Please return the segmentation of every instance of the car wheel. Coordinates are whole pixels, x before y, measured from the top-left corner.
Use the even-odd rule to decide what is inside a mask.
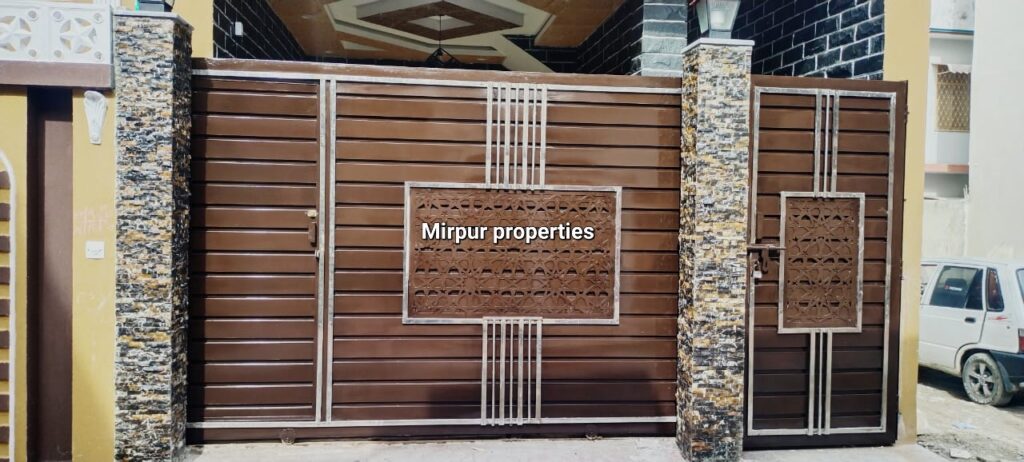
[[[971,400],[977,403],[986,405],[1001,406],[1008,404],[1014,395],[1005,389],[1005,383],[999,368],[993,358],[986,353],[975,353],[968,358],[962,370],[962,378],[965,391]]]

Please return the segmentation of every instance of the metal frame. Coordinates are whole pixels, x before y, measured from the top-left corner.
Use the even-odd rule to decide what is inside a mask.
[[[473,419],[431,419],[355,420],[325,422],[303,421],[211,421],[186,423],[186,428],[209,429],[266,428],[333,428],[378,427],[431,426],[479,426],[481,422],[477,417]],[[543,418],[535,424],[542,425],[593,424],[665,423],[677,423],[677,416],[653,416],[651,417],[591,417]]]
[[[321,420],[323,404],[324,362],[324,349],[323,345],[324,329],[324,314],[325,293],[324,286],[326,277],[324,263],[324,239],[318,237],[316,252],[317,273],[316,332],[316,352],[315,401],[314,406],[315,420]],[[324,236],[328,213],[325,195],[322,190],[326,187],[327,170],[326,161],[325,140],[328,135],[327,120],[328,106],[334,107],[329,103],[329,81],[321,80],[318,83],[319,109],[319,133],[318,183],[321,183],[318,193],[317,230],[320,236]]]
[[[326,220],[330,231],[320,235],[327,241],[327,266],[331,271],[327,278],[327,290],[325,298],[327,325],[326,386],[320,385],[324,388],[326,413],[324,417],[327,422],[332,421],[333,407],[333,380],[335,289],[336,221],[336,208],[337,134],[337,84],[336,80],[331,80],[329,89],[330,99],[328,142],[328,164],[326,185],[327,189],[327,201]]]
[[[615,267],[613,297],[613,317],[605,319],[560,319],[544,318],[542,323],[556,325],[618,325],[620,316],[621,229],[622,205],[622,187],[618,186],[545,185],[524,185],[507,188],[511,190],[573,191],[596,192],[614,192],[616,197],[615,236]],[[471,189],[491,190],[495,188],[486,184],[471,183],[422,182],[406,181],[404,187],[403,226],[403,277],[402,320],[403,324],[484,324],[483,318],[411,318],[408,312],[408,295],[410,254],[408,250],[410,241],[409,208],[410,189],[416,188]]]
[[[480,81],[429,79],[353,75],[318,73],[290,72],[278,72],[196,69],[192,74],[198,76],[221,77],[231,77],[255,79],[286,80],[312,80],[329,79],[338,82],[365,83],[377,83],[475,88],[485,88],[492,83]],[[678,95],[682,93],[682,88],[631,87],[626,86],[577,85],[557,84],[543,84],[552,91],[615,93],[654,94]]]
[[[325,232],[335,224],[337,110],[337,82],[355,82],[478,88],[486,88],[494,83],[480,82],[321,74],[315,73],[194,70],[193,75],[200,76],[292,81],[318,82],[320,158],[319,177],[328,194],[320,194],[318,205],[318,230],[324,238],[318,247],[321,257],[325,254],[331,269],[335,263],[335,237],[333,232]],[[332,386],[324,386],[333,383],[333,363],[333,341],[323,342],[325,317],[327,336],[333,340],[334,278],[326,276],[323,264],[318,264],[318,307],[316,318],[318,344],[326,343],[326,355],[323,347],[317,349],[315,420],[289,421],[247,420],[186,422],[186,427],[192,429],[323,428],[395,427],[408,426],[480,426],[482,419],[422,419],[332,420]],[[622,188],[617,186],[602,187],[544,184],[545,150],[539,149],[539,184],[520,186],[510,185],[510,189],[577,191],[612,191],[616,193],[616,263],[613,318],[593,320],[567,319],[544,319],[537,327],[539,335],[542,324],[585,325],[615,325],[619,323],[620,289]],[[536,420],[527,423],[542,425],[630,424],[635,423],[677,423],[677,416],[540,418],[539,409]],[[546,84],[541,87],[544,94],[548,91],[660,94],[681,94],[680,88],[625,87]],[[407,322],[407,305],[403,293],[403,324],[481,324],[483,319],[415,319]],[[450,188],[488,188],[479,184],[406,182],[406,199],[410,184]],[[546,144],[546,133],[540,129],[540,134],[529,133],[534,140],[539,139],[542,146]],[[540,120],[546,120],[546,104],[540,107]],[[541,380],[539,366],[535,380],[538,385]],[[535,131],[538,120],[534,112],[532,119]],[[536,394],[536,406],[540,404],[539,388]],[[403,275],[403,286],[407,288],[407,280]],[[407,262],[407,252],[402,259]],[[14,194],[12,178],[12,202]],[[540,360],[538,344],[538,365]]]
[[[862,333],[863,305],[863,277],[864,255],[865,225],[865,205],[866,199],[864,193],[835,192],[822,193],[793,191],[782,191],[780,195],[780,244],[782,248],[780,249],[778,303],[778,333],[784,334],[823,333],[827,332],[838,333]],[[856,327],[832,328],[801,328],[785,327],[783,310],[785,298],[785,258],[787,251],[785,247],[786,237],[786,225],[785,220],[787,208],[787,202],[789,198],[817,198],[840,199],[858,199],[859,214],[858,245],[857,257],[858,261],[857,276],[857,290],[856,303],[857,323]]]
[[[783,94],[817,96],[820,108],[820,95],[827,93],[837,97],[850,97],[889,99],[889,123],[888,214],[893,210],[893,197],[895,176],[896,120],[897,93],[850,90],[838,90],[814,88],[791,88],[764,86],[753,88],[752,141],[750,196],[750,216],[755,218],[757,209],[758,159],[760,148],[760,133],[761,95],[766,94]],[[890,342],[891,286],[893,216],[887,216],[886,270],[885,281],[882,381],[882,394],[880,427],[853,427],[831,428],[831,379],[827,379],[827,388],[825,428],[821,429],[821,435],[885,433],[888,429],[889,361]],[[755,429],[753,424],[754,400],[754,367],[747,367],[746,436],[779,436],[812,434],[809,428],[787,429]],[[755,352],[755,340],[752,327],[747,330],[747,361],[752,364]],[[754,320],[755,290],[748,290],[748,319]],[[749,225],[748,245],[756,245],[756,218]],[[815,151],[819,149],[820,119],[816,116]],[[752,274],[748,278],[748,287],[755,288],[755,279]],[[834,140],[834,152],[838,155],[838,141]],[[831,370],[831,347],[827,354]],[[836,128],[838,124],[839,111],[835,111]],[[820,167],[816,161],[815,172]],[[828,342],[831,346],[831,334]]]

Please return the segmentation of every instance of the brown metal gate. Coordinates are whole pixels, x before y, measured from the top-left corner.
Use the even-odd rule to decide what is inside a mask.
[[[195,441],[275,439],[284,431],[306,438],[512,435],[672,435],[675,431],[678,260],[680,97],[676,79],[603,76],[551,75],[281,63],[203,60],[196,62],[193,179],[193,271],[189,391],[189,436]],[[542,384],[542,419],[526,425],[482,425],[481,324],[414,324],[403,322],[403,196],[406,182],[484,183],[488,94],[495,85],[529,85],[546,90],[546,173],[548,184],[621,187],[621,272],[618,323],[607,325],[550,325],[543,328]]]
[[[752,83],[751,204],[747,403],[746,448],[886,444],[896,440],[900,293],[906,93],[903,83],[755,76]]]

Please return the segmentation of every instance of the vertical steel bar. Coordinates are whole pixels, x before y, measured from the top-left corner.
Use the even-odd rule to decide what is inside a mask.
[[[831,412],[832,390],[832,377],[834,368],[832,363],[833,351],[833,332],[828,332],[827,337],[826,364],[825,402],[824,433],[826,435],[830,434],[831,426]]]
[[[836,94],[833,99],[833,117],[832,150],[832,163],[831,167],[832,187],[831,191],[836,192],[837,188],[836,182],[837,180],[839,144],[838,145],[839,133],[840,111],[840,95]]]
[[[512,107],[514,125],[513,126],[513,136],[512,159],[511,169],[512,181],[513,186],[518,185],[521,181],[518,177],[518,166],[521,148],[520,143],[520,130],[522,119],[520,112],[520,94],[521,88],[515,85],[513,92],[514,96],[512,101],[513,109]]]
[[[813,193],[819,193],[819,179],[820,161],[819,157],[821,153],[821,142],[822,98],[821,89],[815,91],[815,97],[816,101],[815,110],[814,154],[813,163]]]
[[[505,116],[505,124],[504,128],[505,132],[504,161],[503,167],[504,175],[503,182],[504,188],[508,189],[510,177],[509,176],[510,153],[511,125],[511,87],[506,86],[505,91],[506,100],[504,104]]]
[[[485,317],[482,321],[481,362],[481,399],[480,403],[481,413],[481,425],[486,424],[486,412],[487,408],[486,404],[487,400],[487,372],[488,352],[487,348],[488,330],[488,321]]]
[[[325,269],[321,258],[317,263],[317,309],[315,318],[316,330],[316,364],[314,416],[316,421],[320,421],[322,417],[323,399],[323,379],[324,369],[323,332],[325,304],[324,287]],[[319,137],[318,182],[326,186],[327,128],[326,124],[328,116],[327,101],[328,82],[322,78],[319,82],[318,94],[319,100]],[[323,214],[325,207],[324,190],[322,186],[318,200],[318,214]],[[324,220],[320,219],[317,232],[323,235]]]
[[[522,109],[524,122],[523,127],[523,132],[522,167],[521,182],[524,186],[529,185],[530,181],[528,176],[529,170],[530,126],[530,115],[529,111],[531,102],[530,97],[531,95],[529,86],[524,88],[524,100]]]
[[[493,103],[492,99],[493,95],[493,86],[489,84],[486,88],[486,130],[485,141],[486,145],[485,150],[485,184],[490,188],[491,180],[492,135],[492,115]],[[484,321],[484,326],[486,326],[486,321]]]
[[[816,343],[817,337],[817,333],[811,331],[810,336],[809,361],[808,367],[809,379],[808,419],[807,424],[807,435],[814,435],[816,397],[816,351],[817,347]]]
[[[527,324],[526,329],[526,355],[527,353],[526,368],[526,417],[528,421],[532,418],[531,402],[532,388],[531,390],[532,378],[532,373],[531,369],[533,356],[531,351],[532,347],[531,345],[533,328],[532,322]]]
[[[828,172],[829,168],[831,124],[831,94],[826,93],[824,111],[825,116],[824,151],[823,162],[821,166],[822,183],[821,192],[826,192],[830,191],[829,182],[830,177]]]
[[[523,374],[524,363],[523,365],[524,349],[524,320],[520,319],[518,322],[519,337],[518,338],[518,372],[517,395],[517,423],[522,426],[523,420],[523,389],[524,385]]]
[[[541,86],[541,104],[540,149],[540,185],[546,184],[545,180],[546,170],[546,132],[547,122],[548,88],[545,86]]]
[[[533,124],[531,129],[532,133],[533,144],[531,146],[531,184],[537,184],[538,167],[537,162],[538,140],[537,136],[538,118],[538,112],[537,108],[540,103],[540,91],[538,87],[534,86],[533,89],[533,104],[531,108]]]
[[[497,350],[498,324],[492,320],[491,325],[493,332],[490,336],[491,348],[491,355],[490,359],[491,367],[490,382],[491,386],[490,409],[491,407],[490,418],[490,424],[494,426],[496,413],[497,391],[497,385],[496,378],[498,373],[497,368]]]
[[[542,417],[541,407],[542,397],[541,393],[542,385],[542,343],[543,335],[542,333],[543,321],[537,321],[536,346],[536,372],[535,395],[535,418],[539,421]]]
[[[499,397],[499,425],[503,425],[505,420],[505,357],[506,335],[506,322],[504,318],[500,319],[501,327],[500,354],[501,363],[500,368]]]
[[[326,421],[331,422],[333,418],[333,373],[334,339],[335,263],[335,250],[336,246],[334,229],[336,208],[336,195],[337,149],[337,81],[332,79],[330,83],[329,93],[328,150],[329,154],[327,200],[326,214],[320,220],[324,226],[329,226],[329,233],[325,227],[321,242],[326,241],[327,249],[321,253],[326,254],[328,273],[326,278],[327,334],[326,339],[327,347],[326,362]]]

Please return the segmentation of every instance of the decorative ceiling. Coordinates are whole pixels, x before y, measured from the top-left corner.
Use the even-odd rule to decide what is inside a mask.
[[[533,71],[551,71],[544,64],[508,40],[505,36],[531,36],[539,47],[574,47],[580,45],[624,0],[305,0],[269,0],[270,5],[308,55],[339,58],[416,61],[426,60],[440,45],[461,62],[501,65],[510,70]]]

